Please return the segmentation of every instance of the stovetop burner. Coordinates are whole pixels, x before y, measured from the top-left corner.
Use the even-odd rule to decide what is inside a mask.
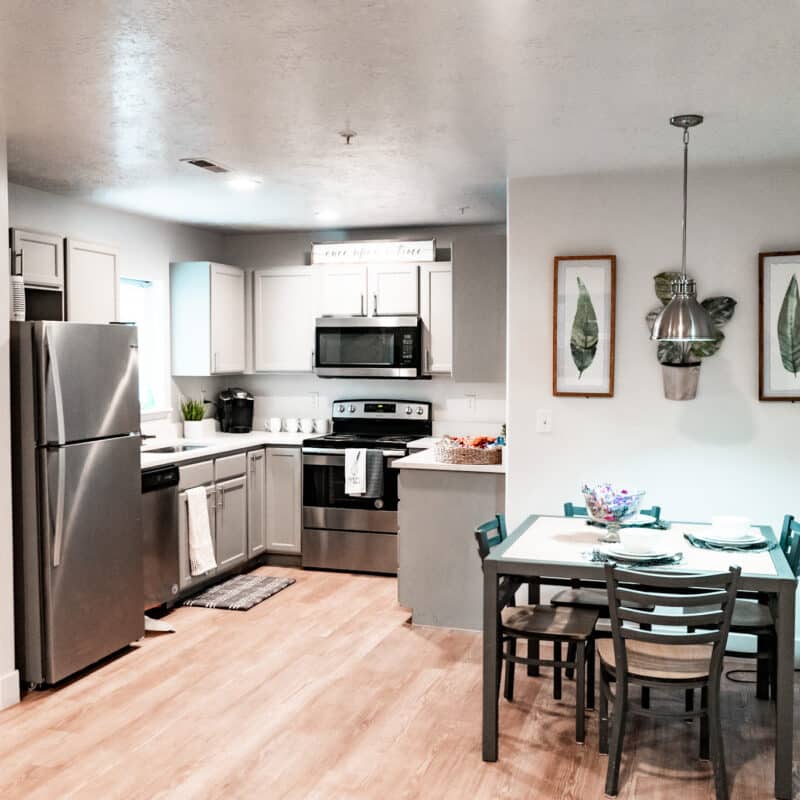
[[[384,447],[389,446],[404,447],[411,441],[422,437],[417,434],[408,434],[354,433],[335,433],[303,440],[303,446],[324,447]]]

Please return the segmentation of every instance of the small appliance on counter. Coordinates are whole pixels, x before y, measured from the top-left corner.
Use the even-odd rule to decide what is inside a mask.
[[[238,388],[229,388],[220,392],[217,402],[217,415],[223,433],[248,433],[252,431],[254,397],[245,390]]]

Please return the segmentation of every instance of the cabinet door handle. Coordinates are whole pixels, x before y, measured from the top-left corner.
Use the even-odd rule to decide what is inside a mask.
[[[373,293],[373,316],[378,316],[378,297],[377,293]]]
[[[365,296],[363,292],[362,292],[360,296],[360,315],[362,316],[366,316],[365,311]]]
[[[431,356],[430,349],[426,349],[425,354],[426,373],[431,371]]]
[[[224,505],[224,490],[218,490],[217,492],[217,496],[218,500],[217,507],[220,509],[222,509]]]
[[[218,367],[218,352],[214,352],[213,357],[213,371],[217,373]]]

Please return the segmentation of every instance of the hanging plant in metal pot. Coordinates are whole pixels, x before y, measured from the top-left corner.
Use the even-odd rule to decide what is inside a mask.
[[[671,400],[690,400],[695,398],[699,378],[701,359],[714,355],[719,350],[725,337],[722,329],[733,316],[737,301],[727,296],[708,297],[700,303],[712,320],[715,330],[715,338],[707,340],[690,342],[663,340],[658,342],[657,357],[662,366],[665,397]],[[654,277],[655,292],[662,305],[651,310],[646,318],[652,336],[655,321],[673,297],[673,284],[681,279],[681,272],[661,272]]]

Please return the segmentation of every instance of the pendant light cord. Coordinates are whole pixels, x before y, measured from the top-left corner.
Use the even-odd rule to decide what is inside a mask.
[[[688,128],[684,128],[683,138],[684,148],[683,192],[683,208],[682,231],[682,277],[686,280],[686,253],[687,231],[687,216],[688,194],[687,188],[688,184],[688,155],[689,133]]]

